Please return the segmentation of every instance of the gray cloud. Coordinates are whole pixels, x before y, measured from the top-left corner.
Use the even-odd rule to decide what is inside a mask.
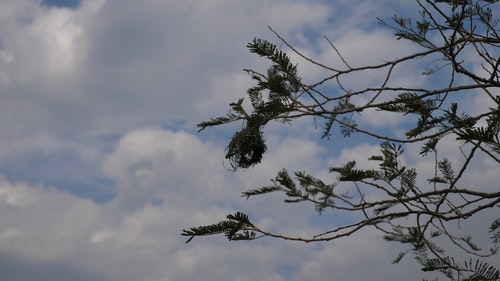
[[[111,280],[88,271],[75,268],[75,264],[69,264],[62,262],[52,262],[35,260],[25,257],[21,258],[9,253],[0,253],[0,270],[2,273],[2,277],[4,280],[15,281],[38,280],[64,280],[87,281],[108,281]]]

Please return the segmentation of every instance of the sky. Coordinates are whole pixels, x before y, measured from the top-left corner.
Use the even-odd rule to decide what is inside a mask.
[[[261,164],[252,169],[231,172],[224,161],[224,150],[235,126],[197,132],[196,123],[227,113],[229,103],[243,96],[252,83],[243,68],[265,69],[267,62],[249,53],[245,46],[255,37],[279,42],[268,26],[312,57],[327,61],[336,56],[322,36],[327,35],[353,65],[380,61],[409,53],[414,49],[407,43],[395,40],[392,31],[377,25],[377,18],[390,19],[394,13],[414,14],[414,1],[382,0],[363,1],[277,0],[231,1],[227,0],[119,0],[1,0],[0,28],[0,269],[2,280],[17,281],[31,280],[156,281],[210,280],[233,281],[267,280],[274,281],[317,280],[401,280],[402,274],[422,280],[418,265],[410,258],[397,265],[390,264],[401,248],[383,241],[380,234],[373,229],[330,243],[307,244],[267,239],[249,242],[227,242],[224,237],[197,238],[187,245],[181,229],[216,222],[234,211],[247,211],[258,224],[280,232],[306,236],[332,225],[328,215],[319,217],[310,204],[285,205],[279,195],[243,200],[241,191],[268,184],[279,169],[304,170],[328,178],[328,166],[377,153],[378,143],[361,138],[329,141],[319,140],[320,131],[311,120],[301,120],[292,126],[271,126],[268,136],[269,152]],[[485,186],[497,183],[499,179],[493,163],[478,159],[470,179]],[[403,121],[367,113],[368,117],[360,121],[368,127],[394,130]],[[301,62],[298,70],[306,80],[321,78],[322,72]],[[396,77],[411,84],[423,81],[402,70]],[[407,156],[418,167],[426,169],[416,149]],[[374,75],[350,83],[368,83],[378,76]],[[471,106],[479,105],[480,101],[472,99]]]

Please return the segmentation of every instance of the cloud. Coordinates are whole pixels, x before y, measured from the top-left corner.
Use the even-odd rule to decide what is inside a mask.
[[[82,134],[112,134],[125,132],[127,128],[167,122],[178,122],[192,124],[211,113],[225,110],[226,102],[220,104],[215,101],[227,101],[230,96],[244,93],[250,79],[246,80],[241,68],[261,65],[263,61],[248,53],[244,45],[254,37],[262,35],[273,40],[273,35],[267,31],[266,25],[271,25],[287,39],[307,32],[328,33],[328,21],[339,9],[318,1],[305,3],[301,1],[264,1],[238,4],[215,1],[200,3],[191,1],[173,2],[150,1],[146,3],[86,0],[76,9],[51,9],[19,0],[4,17],[5,26],[1,31],[0,57],[4,61],[0,65],[1,89],[6,95],[0,108],[4,118],[13,121],[0,128],[2,134],[12,136],[43,133],[64,134],[77,130]],[[351,38],[352,32],[341,32],[345,37],[340,41],[354,43],[361,39],[368,41],[379,36]],[[324,41],[324,48],[332,54]],[[30,114],[18,114],[19,110]],[[378,48],[385,51],[392,48]]]
[[[238,194],[247,187],[258,185],[274,175],[274,167],[288,162],[291,170],[308,166],[319,169],[322,149],[312,142],[291,138],[276,138],[272,144],[303,147],[298,155],[290,155],[286,149],[272,149],[262,167],[231,177],[221,164],[213,158],[221,159],[223,154],[220,147],[182,131],[175,132],[152,127],[133,131],[122,137],[103,160],[102,167],[106,175],[115,182],[117,195],[113,200],[99,204],[58,189],[41,185],[29,185],[22,182],[12,183],[3,178],[0,184],[1,209],[4,215],[0,223],[1,254],[16,257],[0,266],[31,267],[34,274],[42,264],[52,271],[42,276],[91,276],[96,280],[204,280],[208,278],[226,280],[250,280],[266,278],[273,280],[291,280],[292,273],[309,275],[308,267],[301,268],[300,264],[321,253],[314,246],[265,239],[251,243],[229,243],[221,238],[196,239],[190,244],[184,245],[185,238],[179,235],[181,229],[214,222],[234,210],[252,210],[252,216],[261,227],[307,237],[317,228],[309,224],[309,217],[316,216],[312,207],[305,205],[284,205],[278,197],[243,200]],[[11,269],[12,278],[24,278],[25,273]],[[334,255],[339,259],[347,258],[348,254],[342,251]],[[249,272],[243,268],[253,268]]]
[[[391,264],[392,259],[396,256],[398,248],[393,245],[386,243],[381,243],[380,233],[373,229],[367,229],[361,233],[356,234],[348,238],[332,242],[329,246],[322,250],[317,252],[302,263],[300,270],[291,280],[316,280],[328,277],[343,280],[364,280],[371,277],[375,280],[388,279],[388,275],[391,280],[400,280],[402,274],[409,276],[421,276],[418,267],[413,264],[404,263],[396,265]],[[399,279],[394,277],[399,276]]]
[[[222,193],[235,194],[224,190],[228,184],[221,171],[225,171],[221,165],[214,165],[214,163],[221,163],[223,152],[220,148],[212,144],[204,144],[196,137],[185,132],[171,132],[156,128],[144,128],[127,134],[120,140],[112,153],[105,158],[102,165],[105,175],[116,182],[118,196],[115,200],[128,202],[132,204],[137,204],[141,207],[152,200],[163,200],[172,204],[179,204],[179,202],[192,202],[189,204],[202,204],[217,199]]]
[[[104,160],[102,166],[106,174],[116,182],[118,196],[109,202],[99,204],[58,189],[41,185],[29,185],[22,182],[12,183],[3,178],[0,182],[0,207],[4,215],[0,221],[0,252],[4,257],[14,257],[0,266],[14,268],[9,271],[13,280],[29,277],[26,271],[36,274],[41,265],[51,270],[43,275],[54,280],[63,280],[74,273],[79,278],[90,276],[96,280],[203,280],[207,278],[225,280],[253,280],[265,278],[272,280],[285,280],[278,267],[296,263],[314,252],[314,248],[299,245],[276,243],[266,239],[252,243],[231,244],[218,238],[196,239],[189,245],[184,244],[185,238],[179,235],[181,229],[201,224],[211,223],[229,213],[232,207],[221,205],[221,193],[224,200],[233,201],[233,207],[238,208],[239,186],[251,180],[243,178],[230,180],[224,174],[230,173],[220,165],[212,165],[214,156],[222,157],[221,150],[212,144],[202,142],[193,135],[183,132],[174,132],[156,128],[146,128],[131,132],[123,137]],[[295,219],[279,220],[282,230],[305,230],[296,223],[307,224],[307,217],[300,218],[300,208],[294,208]],[[302,160],[318,158],[318,149],[314,144],[294,139],[283,139],[284,144],[309,145],[300,156]],[[259,222],[277,223],[269,220],[272,216],[263,209],[254,215]],[[259,200],[245,202],[241,200],[242,208],[264,206]],[[269,156],[288,161],[285,150],[278,150]],[[260,179],[259,173],[270,174],[264,170],[252,172]],[[21,266],[25,267],[25,271],[15,270]],[[154,201],[155,196],[162,201]]]

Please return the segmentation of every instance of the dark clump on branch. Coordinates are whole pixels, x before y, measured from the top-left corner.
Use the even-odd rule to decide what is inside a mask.
[[[227,153],[225,157],[229,160],[233,169],[250,167],[260,162],[267,148],[263,135],[258,125],[249,125],[238,132],[235,133],[230,142],[227,148]]]

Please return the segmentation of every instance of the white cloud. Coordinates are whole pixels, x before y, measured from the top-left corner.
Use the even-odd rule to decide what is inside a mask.
[[[314,252],[312,248],[302,245],[274,242],[265,239],[260,242],[231,244],[218,238],[196,239],[190,244],[184,245],[185,238],[179,235],[181,229],[196,225],[210,223],[230,212],[227,207],[210,206],[207,202],[214,201],[224,193],[227,200],[238,202],[238,187],[243,182],[223,180],[223,174],[228,173],[221,165],[207,165],[204,161],[213,163],[213,156],[223,154],[212,144],[203,143],[193,136],[184,132],[171,132],[153,127],[132,132],[122,138],[115,149],[104,161],[103,166],[107,174],[115,179],[118,187],[118,196],[112,201],[99,205],[57,189],[10,182],[2,178],[0,185],[0,207],[4,215],[0,221],[1,234],[0,252],[17,257],[19,263],[25,265],[51,262],[56,273],[66,264],[73,266],[75,271],[94,276],[96,280],[203,280],[207,278],[225,280],[253,280],[265,278],[272,280],[285,280],[284,276],[277,273],[276,267],[285,264],[295,264]],[[292,230],[296,227],[307,224],[306,217],[300,217],[300,209],[294,209],[295,219],[279,220],[283,230]],[[300,155],[302,160],[313,161],[319,151],[312,143],[284,139],[283,143],[311,146]],[[160,195],[163,202],[158,205],[137,198],[131,189],[143,189],[138,192],[147,195],[150,191]],[[149,173],[138,174],[137,163],[148,163]],[[132,209],[122,203],[125,197],[134,197],[136,207]],[[279,151],[270,155],[286,160],[285,150]],[[255,216],[270,216],[263,210]],[[260,206],[259,199],[251,203]],[[19,276],[19,272],[13,271],[12,276]]]
[[[290,170],[312,167],[316,170],[322,167],[319,163],[323,150],[314,143],[293,138],[277,139],[271,145],[290,145],[303,148],[294,156],[279,148],[270,150],[269,161],[262,166],[232,179],[227,177],[227,172],[214,158],[222,158],[222,150],[213,144],[203,142],[194,136],[184,132],[172,132],[157,128],[147,128],[130,132],[119,141],[116,147],[105,159],[102,166],[108,176],[116,181],[117,197],[111,201],[103,204],[97,204],[62,191],[40,185],[32,186],[22,183],[12,183],[3,179],[0,185],[2,215],[0,222],[2,246],[0,252],[17,257],[19,263],[26,265],[49,262],[54,265],[56,273],[66,264],[70,264],[81,276],[90,275],[96,280],[202,280],[217,278],[221,280],[252,280],[266,278],[273,280],[286,280],[287,273],[277,270],[281,266],[299,274],[310,275],[306,266],[302,272],[297,271],[304,261],[322,253],[315,253],[314,246],[265,239],[250,243],[230,243],[219,238],[196,239],[190,244],[184,245],[186,238],[179,235],[181,229],[214,222],[232,211],[226,206],[215,207],[225,201],[238,209],[254,210],[252,216],[260,226],[289,233],[293,235],[310,236],[316,227],[309,225],[308,218],[314,215],[313,206],[301,205],[285,206],[279,198],[256,198],[245,202],[238,194],[249,185],[262,184],[260,180],[274,176],[274,167],[288,162]],[[347,252],[342,251],[335,254],[337,259],[348,258]],[[162,200],[159,205],[150,200],[156,196]],[[348,266],[338,272],[346,272],[353,269]],[[124,203],[134,204],[133,208]],[[21,274],[14,271],[13,276]]]
[[[278,138],[271,143],[273,147],[262,166],[239,174],[235,179],[226,178],[227,171],[219,164],[214,165],[214,158],[222,158],[222,150],[213,144],[203,142],[187,132],[172,132],[157,128],[135,130],[124,136],[103,162],[103,170],[116,181],[118,196],[112,201],[100,205],[55,189],[10,182],[3,179],[0,185],[1,208],[4,215],[0,222],[1,252],[18,257],[20,263],[52,262],[56,270],[69,262],[79,272],[94,276],[95,280],[201,280],[208,278],[226,280],[252,280],[266,278],[273,280],[316,280],[333,273],[348,280],[358,280],[366,277],[367,272],[385,277],[399,276],[399,272],[418,272],[414,263],[391,266],[390,261],[397,253],[399,248],[381,241],[380,233],[370,230],[346,239],[326,244],[319,249],[309,245],[265,239],[249,243],[230,243],[220,238],[199,238],[184,246],[185,238],[179,236],[180,230],[192,226],[214,222],[232,211],[226,206],[216,207],[217,198],[225,197],[237,209],[251,210],[256,223],[263,228],[309,238],[318,228],[310,223],[309,218],[315,214],[310,205],[285,205],[278,196],[257,198],[245,201],[237,194],[244,188],[261,184],[274,175],[275,167],[288,163],[291,170],[308,167],[320,174],[323,149],[312,142],[291,138]],[[339,162],[356,158],[364,159],[367,155],[376,153],[377,147],[368,145],[342,151]],[[279,144],[303,148],[294,156]],[[155,194],[164,201],[159,204],[150,203]],[[280,265],[289,270],[289,277],[284,273],[278,274]],[[136,207],[121,204],[130,198]],[[330,216],[325,216],[324,226],[331,225]],[[374,273],[375,268],[387,268],[382,272]],[[368,271],[356,270],[361,265]]]
[[[2,19],[5,23],[4,28],[0,29],[0,35],[2,39],[1,51],[3,62],[0,66],[0,72],[2,79],[2,84],[17,87],[24,84],[30,87],[34,84],[66,81],[73,78],[78,66],[85,58],[85,45],[82,39],[84,28],[82,20],[89,13],[88,9],[82,9],[78,12],[68,9],[46,9],[26,1],[18,1],[18,5],[10,7],[10,11],[4,14]]]
[[[246,43],[256,36],[275,39],[265,26],[271,25],[285,37],[294,39],[296,34],[304,34],[310,30],[319,33],[329,33],[329,19],[342,7],[333,7],[320,1],[309,2],[295,1],[264,1],[248,3],[228,3],[224,1],[197,2],[189,1],[159,1],[137,2],[86,0],[77,10],[44,8],[21,1],[4,17],[5,27],[0,30],[2,64],[0,74],[4,82],[0,86],[1,91],[8,94],[0,107],[3,117],[14,122],[0,128],[1,134],[13,136],[44,132],[63,134],[77,130],[84,134],[99,134],[122,133],[130,128],[168,120],[184,122],[204,118],[208,112],[200,111],[210,104],[245,92],[250,79],[244,81],[242,68],[261,65],[264,60],[258,60],[245,49]],[[376,39],[378,35],[352,38],[352,32],[337,32],[343,34],[341,41],[360,46],[359,40]],[[324,41],[323,47],[328,53],[332,53]],[[32,113],[28,115],[17,114],[19,111]],[[391,50],[385,45],[381,50]]]
[[[88,233],[88,227],[92,227],[95,222],[99,217],[99,212],[95,204],[89,200],[78,199],[67,193],[51,188],[45,188],[41,186],[29,186],[21,182],[17,183],[11,183],[2,178],[0,183],[2,204],[0,205],[5,216],[1,221],[2,227],[2,247],[1,251],[11,253],[17,256],[43,261],[49,261],[63,257],[81,246],[73,243],[82,238]]]
[[[118,196],[117,201],[123,200],[129,204],[138,204],[142,206],[155,199],[164,200],[173,204],[179,204],[185,200],[195,204],[206,203],[219,197],[221,193],[234,194],[226,191],[227,181],[221,171],[225,171],[221,164],[223,152],[220,148],[209,144],[205,145],[193,135],[183,132],[176,133],[156,128],[148,128],[131,132],[122,138],[113,152],[103,161],[103,168],[107,176],[116,181]]]
[[[397,255],[398,248],[393,245],[386,243],[381,243],[382,239],[377,231],[373,229],[367,229],[361,233],[356,234],[351,237],[333,242],[327,248],[312,255],[309,259],[304,261],[301,265],[301,271],[290,280],[318,280],[326,278],[333,278],[341,280],[364,280],[368,279],[379,280],[386,279],[390,276],[399,276],[400,281],[402,273],[407,276],[421,276],[419,269],[414,264],[409,266],[404,263],[396,265],[391,264],[392,259]]]

